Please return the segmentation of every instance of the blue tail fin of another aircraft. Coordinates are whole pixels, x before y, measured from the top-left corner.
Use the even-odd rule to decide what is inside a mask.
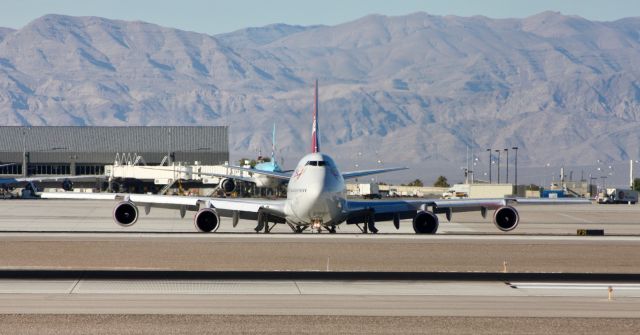
[[[272,145],[271,158],[270,162],[261,163],[256,165],[255,169],[264,171],[273,172],[282,172],[282,170],[279,164],[277,163],[275,155],[276,147],[276,126],[275,122],[273,126],[272,141]]]
[[[272,148],[271,157],[271,161],[275,163],[275,159],[276,141],[276,125],[275,121],[273,125],[272,140]]]

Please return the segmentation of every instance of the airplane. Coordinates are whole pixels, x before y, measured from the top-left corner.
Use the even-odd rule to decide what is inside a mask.
[[[17,184],[25,184],[27,189],[31,190],[33,193],[37,189],[33,183],[40,182],[59,182],[62,189],[69,191],[73,189],[73,181],[82,181],[103,179],[104,176],[91,175],[87,176],[85,175],[81,176],[63,175],[55,175],[51,176],[31,177],[22,177],[0,178],[0,188],[6,190],[10,187]],[[0,168],[10,166],[18,165],[18,163],[8,163],[4,164],[0,164]]]
[[[266,188],[274,188],[284,181],[279,178],[258,173],[261,172],[268,172],[285,173],[291,171],[284,171],[277,162],[275,155],[276,148],[275,147],[276,126],[274,122],[272,137],[272,149],[270,161],[259,163],[252,168],[235,165],[231,165],[227,164],[222,166],[229,168],[227,172],[232,171],[241,172],[237,174],[225,173],[197,172],[198,175],[216,177],[220,179],[217,189],[221,190],[224,194],[228,194],[232,192],[236,189],[236,181],[240,180],[246,182],[256,184],[257,187]],[[156,170],[161,170],[166,171],[166,169],[152,166],[145,166],[141,168]],[[176,169],[183,169],[179,165]],[[185,170],[180,172],[187,172]]]
[[[257,170],[272,172],[284,172],[278,163],[277,163],[275,155],[276,147],[276,125],[274,122],[273,126],[272,139],[272,149],[271,154],[270,161],[257,164],[253,167]]]
[[[281,167],[277,162],[275,154],[276,148],[276,126],[275,122],[273,126],[272,139],[272,149],[271,154],[270,161],[260,163],[255,165],[254,169],[259,171],[274,172],[282,173],[284,172]],[[269,177],[265,175],[261,174],[257,174],[253,176],[253,177],[257,186],[260,187],[275,187],[280,184],[282,180],[277,178]]]
[[[411,219],[414,232],[418,234],[435,234],[439,226],[438,214],[445,214],[449,222],[454,212],[479,211],[484,218],[489,210],[494,210],[493,222],[500,231],[506,232],[514,230],[519,225],[519,215],[513,205],[517,203],[542,204],[588,204],[588,200],[531,199],[517,198],[477,199],[458,199],[384,200],[380,201],[350,200],[346,198],[345,180],[367,175],[400,170],[405,168],[392,168],[357,171],[341,173],[333,159],[320,151],[318,123],[318,88],[316,79],[313,118],[311,152],[301,159],[292,173],[273,172],[252,170],[252,172],[288,181],[287,198],[274,200],[260,199],[221,199],[215,198],[133,194],[41,193],[39,197],[49,199],[93,199],[117,201],[112,214],[115,222],[125,228],[135,224],[139,217],[138,206],[143,206],[147,215],[152,207],[178,209],[182,218],[188,210],[196,212],[193,222],[197,230],[203,232],[215,232],[220,226],[220,217],[231,217],[234,228],[240,219],[257,220],[256,232],[268,233],[278,224],[286,224],[297,234],[309,229],[319,232],[325,230],[335,234],[337,226],[344,223],[357,225],[363,233],[377,233],[376,222],[391,221],[397,230],[401,220]]]
[[[228,167],[240,171],[247,172],[250,176],[225,175],[221,174],[213,175],[214,176],[225,178],[220,183],[220,188],[226,193],[234,192],[235,186],[234,179],[255,183],[257,187],[267,187],[271,188],[276,187],[283,181],[283,179],[259,173],[260,172],[266,172],[285,173],[277,162],[275,154],[276,148],[276,125],[274,122],[272,136],[272,148],[270,161],[256,164],[253,168],[249,169],[240,166],[228,165]],[[253,172],[259,172],[254,174]]]
[[[55,175],[51,176],[31,177],[22,177],[0,178],[0,189],[5,191],[13,190],[14,185],[25,185],[24,188],[27,192],[22,194],[25,197],[29,197],[36,196],[38,189],[35,183],[59,183],[60,187],[61,188],[66,191],[73,191],[73,181],[94,181],[103,180],[105,176],[99,175],[83,175],[79,176],[65,175]]]

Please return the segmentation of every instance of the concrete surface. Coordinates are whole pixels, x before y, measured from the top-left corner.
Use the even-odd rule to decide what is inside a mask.
[[[626,284],[614,283],[588,287],[581,283],[566,283],[564,288],[545,287],[545,283],[530,283],[524,288],[502,282],[432,281],[319,281],[167,280],[87,280],[79,277],[72,280],[0,280],[0,313],[7,314],[33,313],[38,314],[210,314],[271,315],[404,316],[419,316],[498,317],[506,315],[513,317],[590,317],[623,318],[637,317],[640,306],[640,290],[637,284],[622,289]],[[608,300],[608,285],[613,285],[614,300]]]
[[[325,333],[381,334],[386,333],[482,334],[597,333],[636,334],[640,326],[640,283],[600,282],[550,282],[450,281],[293,280],[131,279],[108,280],[80,277],[74,278],[10,278],[0,279],[0,320],[2,332],[27,334],[138,333]],[[477,213],[456,214],[452,223],[441,222],[440,234],[433,236],[415,236],[406,220],[398,234],[390,225],[379,225],[382,235],[362,235],[353,227],[341,227],[338,234],[291,234],[286,227],[277,227],[271,235],[252,234],[254,222],[242,222],[235,231],[226,220],[218,234],[194,234],[190,215],[183,219],[174,211],[156,210],[128,230],[111,222],[111,202],[0,201],[0,269],[64,269],[214,271],[367,271],[500,272],[506,260],[508,272],[530,272],[640,274],[640,207],[623,205],[561,206],[520,206],[521,226],[513,233],[500,233]],[[605,229],[608,237],[571,237],[581,228]],[[608,286],[613,286],[614,300],[608,300]]]

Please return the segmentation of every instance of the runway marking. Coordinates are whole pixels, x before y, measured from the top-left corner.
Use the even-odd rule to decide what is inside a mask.
[[[79,284],[82,279],[83,278],[78,278],[75,282],[71,289],[70,288],[69,294],[73,294],[77,292],[75,292]]]
[[[298,286],[298,281],[294,281],[295,286],[298,291],[298,295],[299,293],[301,296],[302,292],[299,285]]]
[[[569,297],[580,296],[589,296],[604,299],[613,297],[609,294],[613,294],[614,299],[617,298],[635,299],[640,298],[640,283],[627,284],[615,283],[566,283],[511,283],[510,287],[516,291],[520,292],[528,296],[565,296]]]
[[[365,280],[329,282],[309,280],[280,280],[276,281],[268,280],[104,280],[82,279],[70,281],[48,280],[18,280],[0,280],[0,300],[7,294],[17,294],[42,293],[72,295],[76,296],[91,294],[128,295],[261,295],[265,296],[274,295],[323,296],[441,296],[444,292],[456,296],[483,296],[487,295],[512,296],[516,293],[500,282],[496,281],[479,283],[459,282],[424,281],[385,281]]]
[[[596,222],[583,218],[578,217],[564,213],[559,213],[559,215],[567,218],[579,221],[586,223],[596,223]]]
[[[640,283],[627,284],[613,283],[515,283],[511,282],[510,286],[515,289],[537,289],[560,290],[607,290],[610,286],[615,290],[640,290]]]

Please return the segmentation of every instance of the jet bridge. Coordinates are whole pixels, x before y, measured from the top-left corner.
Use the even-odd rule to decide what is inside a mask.
[[[175,162],[168,165],[154,165],[154,166],[134,164],[133,162],[141,162],[137,159],[133,159],[124,164],[117,161],[112,165],[106,165],[104,171],[109,181],[111,190],[117,192],[123,191],[141,193],[149,192],[163,194],[172,188],[177,186],[204,188],[215,188],[229,178],[214,175],[227,175],[247,178],[249,173],[224,165],[201,165],[197,162],[194,164],[186,164]]]

